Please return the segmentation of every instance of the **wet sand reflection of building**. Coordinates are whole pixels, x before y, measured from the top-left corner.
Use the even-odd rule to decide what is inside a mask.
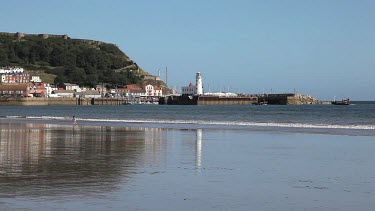
[[[185,129],[183,130],[179,130],[179,132],[175,135],[173,134],[175,130],[171,130],[171,139],[181,139],[181,144],[177,144],[177,146],[169,146],[173,149],[167,149],[170,151],[180,151],[180,156],[176,156],[176,159],[180,159],[180,161],[176,161],[184,165],[186,164],[193,165],[198,172],[202,167],[203,159],[203,130],[201,129]]]
[[[202,129],[197,129],[196,132],[196,168],[199,169],[201,168],[202,164]]]
[[[80,194],[91,192],[115,191],[123,182],[127,182],[145,166],[165,164],[166,150],[165,132],[163,129],[96,126],[87,126],[83,127],[67,125],[29,124],[10,123],[2,123],[0,130],[0,177],[1,195],[37,195]],[[42,186],[45,193],[39,192]]]
[[[145,139],[144,156],[146,163],[151,163],[159,165],[165,164],[166,162],[167,150],[167,142],[165,134],[163,133],[163,129],[159,128],[145,128],[145,136],[144,141]]]
[[[33,124],[27,124],[26,123],[24,127],[23,124],[10,123],[8,124],[5,123],[1,124],[0,137],[0,162],[16,163],[20,164],[25,161],[36,164],[38,163],[38,157],[48,155],[49,151],[49,145],[45,137],[46,135],[45,130],[41,130],[39,129],[45,125]],[[23,166],[14,166],[12,167],[15,171],[17,167],[20,168]]]

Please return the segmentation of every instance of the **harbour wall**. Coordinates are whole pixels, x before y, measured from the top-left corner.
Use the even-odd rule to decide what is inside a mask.
[[[256,98],[244,97],[216,97],[206,96],[202,96],[198,98],[197,104],[200,105],[248,105],[257,103],[257,99]]]
[[[160,98],[159,103],[160,104],[175,105],[248,105],[257,103],[259,101],[255,98],[247,97],[229,97],[207,96],[193,96],[183,95],[181,96],[169,96],[162,98]]]
[[[285,93],[287,94],[268,94],[258,95],[259,102],[263,102],[272,105],[297,105],[316,104],[327,104],[326,102],[317,100],[317,99],[311,96],[299,94],[289,93]]]
[[[256,97],[229,97],[207,96],[190,96],[186,95],[178,96],[168,96],[160,99],[158,104],[179,105],[248,105],[253,104],[257,105],[261,104],[280,105],[296,105],[319,104],[330,104],[330,102],[320,101],[310,95],[294,94],[270,94],[256,95]]]
[[[181,96],[168,96],[159,98],[159,104],[161,105],[165,104],[170,105],[197,105],[198,97],[199,96],[191,96],[183,95]]]
[[[97,99],[91,98],[41,98],[34,97],[36,98],[1,98],[0,101],[0,105],[3,106],[67,106],[78,105],[82,106],[99,105],[122,105],[127,104],[127,100],[123,98],[101,98]]]

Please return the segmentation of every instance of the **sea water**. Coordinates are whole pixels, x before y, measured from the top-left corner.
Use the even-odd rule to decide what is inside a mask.
[[[138,126],[172,128],[189,128],[193,129],[202,128],[227,129],[239,129],[273,131],[277,130],[282,131],[344,134],[349,135],[375,135],[375,103],[369,102],[359,102],[348,106],[322,105],[299,105],[277,106],[270,105],[264,106],[243,105],[223,106],[185,106],[151,105],[97,106],[52,106],[30,107],[15,106],[7,107],[1,107],[0,120],[10,121],[10,119],[20,121],[41,121],[46,123],[69,124],[72,116],[76,116],[80,124],[89,125],[130,126]]]

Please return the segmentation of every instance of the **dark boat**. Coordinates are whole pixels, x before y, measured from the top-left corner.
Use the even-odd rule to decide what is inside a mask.
[[[340,101],[335,101],[337,100],[331,102],[333,103],[331,104],[336,105],[350,105],[350,103],[349,98],[345,99],[344,99]]]

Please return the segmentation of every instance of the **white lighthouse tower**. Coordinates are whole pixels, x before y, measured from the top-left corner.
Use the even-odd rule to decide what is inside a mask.
[[[202,81],[202,77],[200,72],[197,72],[196,75],[196,94],[199,95],[203,95],[203,88]]]

